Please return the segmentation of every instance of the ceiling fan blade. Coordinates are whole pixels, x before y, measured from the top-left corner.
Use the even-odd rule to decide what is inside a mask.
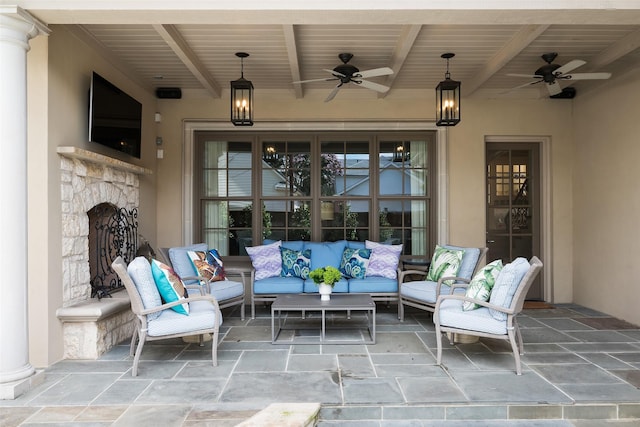
[[[514,87],[503,92],[500,92],[503,94],[508,93],[512,91],[526,87],[532,85],[542,82],[542,80],[536,80],[534,81],[528,82],[524,84]]]
[[[547,88],[548,91],[551,96],[560,94],[561,92],[562,94],[562,89],[558,83],[554,81],[553,83],[548,83],[546,84]]]
[[[346,77],[345,75],[341,73],[334,70],[327,69],[323,69],[323,71],[328,72],[337,77]]]
[[[557,76],[557,75],[566,74],[575,69],[587,63],[586,62],[586,61],[575,59],[560,67],[556,69],[553,73],[553,74]]]
[[[364,80],[355,80],[355,79],[351,81],[355,83],[359,86],[370,89],[375,91],[384,93],[388,91],[390,87]]]
[[[334,88],[327,97],[324,101],[324,102],[328,102],[332,100],[336,95],[342,85],[341,81],[339,84],[334,87]]]
[[[295,81],[291,83],[298,84],[314,82],[328,81],[337,80],[337,78],[324,78],[320,79],[315,79],[300,81]]]
[[[566,79],[575,80],[579,80],[602,79],[608,79],[611,77],[611,73],[601,72],[596,73],[580,73],[574,74],[564,75],[560,78]]]
[[[505,74],[508,76],[515,77],[534,78],[540,79],[543,77],[538,75],[532,74]]]
[[[365,78],[381,76],[393,74],[393,70],[391,68],[387,67],[381,67],[383,68],[369,69],[371,70],[360,71],[354,74],[353,78]]]

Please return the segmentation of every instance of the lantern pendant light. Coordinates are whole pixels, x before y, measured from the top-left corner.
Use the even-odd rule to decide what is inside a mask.
[[[241,59],[241,76],[238,80],[230,81],[231,89],[231,122],[236,126],[253,126],[253,94],[254,88],[252,82],[244,78],[243,73],[243,60],[250,54],[242,52],[237,52],[235,55]]]
[[[449,60],[456,55],[453,53],[443,53],[440,58],[446,59],[447,63],[446,67],[445,80],[441,81],[436,88],[436,126],[454,126],[460,122],[461,116],[460,91],[461,87],[461,82],[450,79],[449,66]]]

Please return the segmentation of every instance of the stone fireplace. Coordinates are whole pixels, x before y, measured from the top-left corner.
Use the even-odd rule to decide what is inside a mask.
[[[95,359],[115,345],[131,336],[133,329],[133,315],[129,308],[129,300],[125,290],[113,292],[111,296],[99,299],[90,297],[92,292],[89,253],[89,211],[96,206],[106,204],[129,211],[137,209],[139,202],[139,175],[151,173],[148,169],[75,147],[59,147],[61,178],[63,303],[57,311],[57,317],[63,322],[64,356],[69,359]]]

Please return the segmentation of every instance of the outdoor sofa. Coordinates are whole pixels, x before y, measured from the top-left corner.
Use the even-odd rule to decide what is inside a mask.
[[[342,240],[333,242],[281,241],[265,240],[264,245],[246,248],[252,260],[251,285],[251,317],[255,319],[255,304],[261,302],[265,303],[274,301],[278,295],[289,294],[318,293],[318,287],[308,275],[308,271],[323,267],[332,266],[342,271],[343,277],[334,285],[333,293],[366,293],[371,295],[374,301],[391,302],[399,302],[398,292],[399,260],[403,245],[389,245],[369,241],[361,242]]]

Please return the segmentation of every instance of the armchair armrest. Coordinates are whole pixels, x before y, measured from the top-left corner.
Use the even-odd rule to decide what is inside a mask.
[[[423,278],[426,278],[428,271],[422,270],[418,270],[410,269],[408,270],[401,270],[399,274],[399,282],[402,283],[407,275],[414,275],[423,276]]]
[[[209,301],[219,310],[218,302],[214,296],[210,295],[198,295],[196,296],[182,299],[168,303],[166,303],[156,307],[142,310],[139,314],[142,315],[147,315],[152,313],[159,312],[172,307],[186,303],[197,301]]]
[[[246,273],[249,271],[245,268],[230,267],[226,267],[224,268],[225,272],[226,277],[227,276],[231,275],[232,276],[240,276],[243,283],[246,283]]]
[[[484,307],[508,314],[513,314],[516,312],[511,308],[507,308],[493,304],[487,301],[484,301],[458,294],[451,295],[443,294],[438,297],[435,308],[436,313],[438,311],[442,301],[448,299],[452,299],[471,302]]]
[[[441,277],[438,281],[436,287],[436,299],[441,293],[441,288],[444,281],[449,280],[453,280],[454,282],[450,287],[450,294],[453,294],[455,288],[465,288],[468,286],[469,280],[465,278],[454,276],[450,276],[446,277]]]

